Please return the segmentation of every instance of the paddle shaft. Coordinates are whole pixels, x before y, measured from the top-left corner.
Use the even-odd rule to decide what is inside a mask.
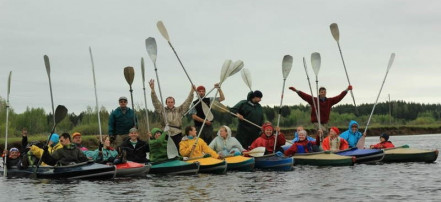
[[[145,112],[146,116],[147,131],[150,132],[149,121],[149,119],[147,105],[146,91],[145,84],[145,75],[144,60],[145,59],[141,58],[141,62],[142,76],[142,80],[144,95]],[[148,142],[150,138],[147,138]]]
[[[320,98],[319,94],[318,81],[318,77],[316,74],[316,83],[317,99],[317,113],[318,117],[317,115],[318,124],[319,128],[317,129],[321,130],[321,124],[320,109],[320,103],[319,98],[320,100],[319,96]]]
[[[97,92],[96,81],[94,63],[92,51],[90,46],[89,48],[89,51],[91,60],[93,76],[94,88],[95,93],[96,107],[97,114],[98,120],[99,131],[100,137],[100,142],[103,143],[102,134],[102,130],[100,116],[99,104],[98,99]]]
[[[305,58],[303,58],[303,62],[305,71],[307,77],[308,83],[310,90],[312,100],[314,108],[314,111],[316,115],[317,117],[318,115],[316,101],[314,98],[313,93],[313,92],[310,81],[309,75],[307,70],[307,66],[306,63]]]
[[[283,83],[281,99],[279,107],[278,117],[277,122],[277,128],[279,127],[281,115],[281,109],[283,101],[284,93],[286,78],[283,79]],[[275,154],[277,142],[277,139],[279,132],[280,131],[276,130],[275,139],[273,154],[274,152]]]
[[[10,91],[11,79],[12,71],[10,71],[10,75],[9,73],[7,88],[8,86],[7,92],[6,109],[6,117],[5,134],[5,149],[7,152],[8,146],[8,138],[9,120],[9,99]],[[7,177],[7,160],[9,153],[5,156],[4,161],[4,177]]]
[[[49,59],[47,55],[44,55],[44,59],[47,73],[49,82],[50,91],[51,99],[51,103],[53,115],[53,122],[55,125],[55,113],[53,97],[51,81],[50,70],[50,63]]]
[[[348,75],[347,70],[343,56],[339,42],[338,40],[337,42],[337,46],[338,44],[339,51],[343,65],[347,79],[349,85],[351,85],[350,80]],[[355,108],[355,112],[357,116],[359,114],[358,109],[356,104],[354,95],[352,90],[350,90],[352,99],[353,99],[354,106]]]
[[[237,117],[237,115],[225,108],[214,103],[214,105],[215,105],[219,108],[220,108],[226,112],[230,113],[232,115]],[[243,117],[243,121],[244,121],[250,124],[259,128],[260,130],[261,128],[262,127],[258,125],[244,118]]]

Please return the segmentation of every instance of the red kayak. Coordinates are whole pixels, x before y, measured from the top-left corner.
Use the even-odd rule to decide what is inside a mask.
[[[129,161],[128,161],[125,163],[117,164],[116,167],[116,177],[145,177],[148,172],[149,172],[150,168],[150,164],[147,164],[147,165]]]

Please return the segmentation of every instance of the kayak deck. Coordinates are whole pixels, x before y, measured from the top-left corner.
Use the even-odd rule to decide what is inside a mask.
[[[227,163],[227,170],[250,171],[251,171],[254,169],[255,165],[255,159],[253,158],[241,156],[232,156],[234,157],[229,157],[225,158],[225,160]]]
[[[226,173],[227,169],[227,162],[224,160],[220,160],[215,158],[209,157],[205,158],[202,158],[190,160],[185,161],[189,163],[199,162],[200,165],[199,172],[203,173],[222,174]]]
[[[163,162],[157,163],[153,163],[150,169],[149,174],[153,174],[172,175],[191,175],[196,174],[199,172],[200,164],[197,162],[193,163],[189,163],[184,161],[178,160],[172,160],[170,161]]]
[[[315,153],[304,153],[300,154],[298,153],[293,156],[295,160],[295,165],[305,165],[324,166],[350,166],[354,164],[356,158],[354,157],[344,156],[331,153],[327,152],[319,152]]]
[[[407,148],[398,147],[396,148],[386,149],[384,150],[385,154],[385,156],[382,161],[385,162],[423,162],[430,163],[436,161],[439,151],[437,150],[425,150],[421,149]]]

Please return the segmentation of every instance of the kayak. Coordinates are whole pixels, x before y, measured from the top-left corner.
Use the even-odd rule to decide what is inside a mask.
[[[289,171],[293,169],[293,158],[289,157],[282,156],[278,156],[273,154],[268,154],[270,155],[266,155],[259,157],[255,157],[255,168],[259,169],[268,170],[270,170]]]
[[[356,160],[356,157],[345,156],[334,154],[330,152],[316,152],[312,153],[296,153],[293,157],[295,160],[295,165],[305,165],[324,166],[350,166],[354,164]]]
[[[148,172],[149,172],[151,165],[149,164],[142,164],[134,162],[128,161],[129,162],[118,164],[116,164],[116,177],[145,177]]]
[[[199,162],[200,166],[199,172],[204,173],[218,174],[222,174],[226,173],[227,169],[227,162],[224,160],[220,160],[212,157],[208,157],[206,158],[202,158],[190,160],[185,161],[191,163],[195,162]]]
[[[30,167],[25,169],[11,168],[7,169],[7,177],[34,177],[38,178],[59,179],[111,179],[115,177],[116,173],[116,167],[114,166],[105,165],[92,162],[85,162],[72,165],[64,166],[40,166],[37,171],[35,166]],[[1,174],[3,174],[3,166],[0,170]]]
[[[377,162],[382,160],[384,156],[385,155],[383,150],[379,149],[366,149],[350,148],[350,149],[342,151],[336,152],[334,153],[336,154],[344,156],[354,156],[356,160],[355,163],[372,163]]]
[[[149,174],[153,174],[172,175],[190,175],[197,174],[201,165],[197,162],[193,163],[189,163],[184,161],[178,160],[170,160],[168,161],[156,163],[152,163],[151,167],[150,168]]]
[[[382,161],[385,162],[422,162],[431,163],[435,161],[437,159],[439,151],[437,150],[427,150],[410,148],[406,145],[402,146],[388,149],[384,149],[385,155]]]
[[[255,165],[255,159],[251,157],[237,156],[234,156],[230,157],[224,158],[227,163],[227,170],[250,171],[251,171],[254,169]]]

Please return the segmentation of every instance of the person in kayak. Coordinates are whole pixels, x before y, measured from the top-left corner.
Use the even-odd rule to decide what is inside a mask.
[[[348,130],[340,134],[340,137],[344,139],[348,142],[350,148],[355,148],[358,142],[363,135],[360,131],[359,133],[359,125],[356,121],[352,120],[349,123]]]
[[[249,147],[254,140],[258,138],[261,131],[261,128],[250,124],[243,119],[249,120],[250,122],[254,123],[259,126],[263,124],[263,111],[261,106],[259,103],[263,96],[262,92],[258,90],[253,92],[249,92],[247,96],[247,100],[243,100],[238,103],[233,107],[232,107],[230,111],[235,114],[239,121],[239,125],[238,123],[236,138],[242,145],[245,148]]]
[[[192,86],[189,94],[185,101],[179,106],[175,108],[175,99],[172,97],[167,97],[165,101],[166,101],[166,106],[164,107],[159,100],[155,92],[154,84],[154,80],[152,78],[149,83],[151,90],[151,97],[154,108],[156,113],[158,113],[161,120],[161,125],[164,129],[166,127],[166,123],[168,124],[169,130],[167,131],[173,140],[179,152],[180,142],[183,136],[181,126],[182,128],[182,119],[183,115],[187,112],[189,108],[194,96],[195,86]],[[167,120],[165,122],[163,112],[165,115]]]
[[[119,162],[123,162],[126,160],[135,162],[140,163],[145,163],[148,161],[146,155],[146,153],[150,151],[149,145],[146,142],[139,139],[139,134],[137,128],[133,128],[129,130],[129,139],[126,140],[119,146],[122,153],[123,154],[119,154],[119,158],[118,158],[114,161],[116,165]]]
[[[130,129],[136,126],[135,119],[135,111],[127,106],[128,101],[126,96],[122,96],[118,99],[119,103],[119,107],[112,111],[109,117],[108,126],[108,134],[110,137],[111,142],[115,145],[114,146],[121,144],[124,140],[128,139],[128,134]]]
[[[29,150],[27,153],[27,158],[28,156],[27,164],[28,162],[30,166],[31,165],[34,163],[34,159],[32,158],[36,158],[38,159],[42,158],[44,152],[45,151],[36,145],[31,145]],[[59,149],[63,148],[63,146],[59,141],[59,135],[55,133],[53,134],[48,136],[48,138],[50,137],[47,147],[49,154],[51,154],[55,151]],[[43,161],[41,165],[45,166],[46,165]]]
[[[167,141],[168,137],[167,132],[163,132],[161,129],[157,128],[153,128],[151,131],[152,137],[149,142],[150,152],[149,156],[152,163],[164,161],[168,160],[167,151]]]
[[[304,127],[303,126],[298,126],[296,129],[295,133],[294,131],[294,140],[293,138],[292,143],[296,143],[295,142],[299,141],[298,133],[303,130],[304,130]],[[306,135],[306,139],[310,141],[314,141],[317,139],[310,137],[312,136]]]
[[[72,142],[82,151],[87,151],[88,149],[82,145],[82,140],[81,133],[77,132],[74,132],[72,135]]]
[[[67,133],[63,133],[59,138],[59,142],[64,146],[60,149],[58,149],[51,153],[48,150],[48,145],[45,145],[43,149],[44,151],[42,158],[42,161],[48,165],[52,165],[53,166],[57,164],[62,165],[69,165],[88,161],[88,159],[83,153],[80,149],[78,149],[76,145],[71,142],[71,136]]]
[[[370,148],[373,149],[382,149],[391,148],[395,147],[393,143],[390,141],[389,140],[389,135],[385,133],[384,133],[380,135],[380,141],[379,143],[374,145],[370,145]]]
[[[307,139],[308,136],[306,131],[304,130],[300,130],[298,133],[298,141],[294,142],[289,149],[287,149],[284,153],[285,156],[291,156],[295,154],[296,153],[304,153],[317,152],[319,151],[320,141],[312,140]],[[322,132],[323,131],[319,130],[317,136],[318,138]]]
[[[340,137],[339,136],[340,131],[339,130],[337,127],[331,127],[329,131],[329,133],[328,137],[325,138],[322,143],[322,149],[325,151],[330,151],[334,152],[347,149],[349,148],[348,142],[344,139]]]
[[[326,96],[326,88],[324,87],[320,87],[319,90],[319,100],[320,106],[319,104],[320,112],[320,120],[321,124],[320,125],[322,126],[321,130],[326,131],[327,131],[327,126],[329,119],[332,106],[336,104],[342,100],[346,95],[349,90],[352,90],[352,86],[350,84],[347,88],[338,95],[334,97],[328,98]],[[311,119],[311,123],[313,123],[318,129],[319,123],[318,125],[318,120],[316,114],[316,110],[312,101],[312,96],[296,89],[295,87],[289,87],[289,89],[297,93],[304,101],[308,102],[311,107],[311,113],[310,115]],[[318,97],[314,97],[314,102],[316,102]]]
[[[262,129],[263,131],[260,137],[259,137],[255,140],[253,142],[249,148],[247,149],[251,150],[258,147],[265,147],[265,154],[272,154],[274,151],[274,146],[276,143],[276,152],[279,151],[283,152],[283,150],[282,146],[285,145],[286,141],[284,134],[280,132],[280,128],[278,126],[275,130],[279,132],[277,138],[277,144],[276,141],[276,136],[274,132],[274,128],[270,122],[267,122],[262,125]]]
[[[188,114],[191,114],[195,126],[197,131],[200,131],[202,125],[204,121],[205,120],[205,124],[203,128],[201,133],[200,138],[204,139],[205,142],[209,143],[213,140],[214,136],[213,131],[213,120],[206,120],[205,119],[205,114],[202,107],[202,103],[199,102],[199,99],[196,99],[192,104],[190,113]],[[226,99],[218,83],[217,82],[214,86],[218,91],[219,92],[219,96],[218,98],[210,97],[203,98],[205,95],[206,91],[205,87],[203,86],[198,86],[196,90],[203,102],[208,106],[215,100],[221,102]],[[199,103],[196,105],[194,104]]]
[[[180,143],[180,147],[179,151],[182,157],[195,158],[205,157],[206,156],[210,156],[214,158],[221,158],[221,156],[217,154],[214,150],[210,148],[204,140],[196,137],[197,133],[196,127],[192,126],[188,126],[185,128],[185,132],[186,136],[182,138],[182,140]],[[197,139],[197,144],[196,142]]]
[[[15,147],[11,147],[9,151],[5,150],[4,151],[2,156],[3,158],[3,163],[5,160],[6,157],[6,164],[7,168],[16,168],[21,169],[22,167],[22,163],[19,149]]]
[[[220,127],[218,132],[217,133],[217,137],[213,139],[209,145],[209,147],[218,153],[221,157],[241,155],[244,150],[245,152],[245,150],[240,143],[236,138],[231,136],[231,129],[227,126],[225,125]]]
[[[92,151],[88,150],[89,151],[83,151],[83,152],[87,157],[87,158],[91,159],[95,162],[105,164],[113,164],[113,163],[115,159],[118,155],[118,153],[115,149],[111,147],[110,138],[107,134],[102,136],[103,142],[103,144],[100,143],[98,149]]]

